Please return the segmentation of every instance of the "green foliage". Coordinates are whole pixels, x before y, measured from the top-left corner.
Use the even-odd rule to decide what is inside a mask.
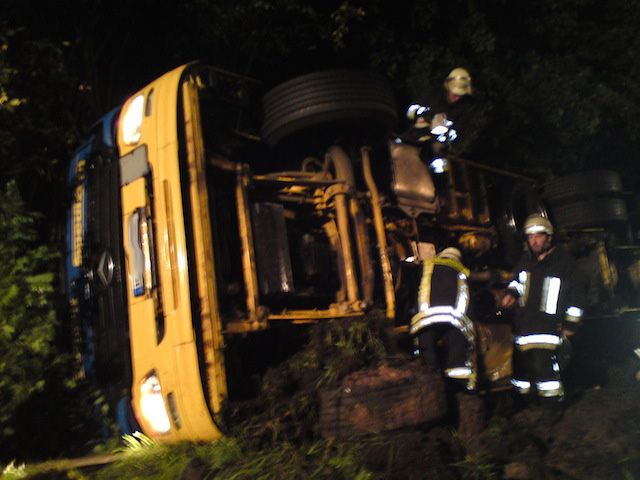
[[[637,148],[637,133],[628,125],[638,125],[637,112],[630,109],[639,88],[635,63],[628,60],[623,52],[638,49],[638,38],[631,33],[638,18],[638,8],[618,1],[604,7],[596,2],[586,1],[569,3],[549,0],[535,6],[505,2],[488,18],[495,38],[495,55],[488,57],[488,64],[480,67],[474,78],[486,79],[486,102],[497,107],[491,119],[500,128],[491,128],[491,146],[501,152],[506,166],[534,173],[563,173],[601,165],[604,159],[612,168],[624,168],[624,163],[630,160],[629,153]],[[601,34],[607,25],[615,26],[610,34]],[[497,22],[498,14],[513,20],[508,22]]]
[[[16,108],[25,100],[16,97],[7,90],[7,86],[11,84],[12,80],[16,74],[16,70],[10,67],[7,61],[7,53],[9,40],[14,33],[7,25],[6,21],[2,20],[0,23],[0,123],[5,119],[15,118],[13,116]],[[0,131],[0,153],[8,148],[16,142],[9,130],[2,128]]]
[[[463,460],[450,465],[460,472],[461,478],[464,480],[496,480],[500,478],[500,474],[498,466],[486,459],[476,457],[468,456]]]
[[[0,113],[3,115],[14,113],[16,107],[23,103],[25,99],[16,98],[12,96],[10,97],[6,87],[11,82],[12,78],[16,74],[16,70],[9,67],[6,60],[6,53],[8,46],[6,42],[7,38],[7,35],[1,35],[0,39]],[[6,132],[2,135],[4,140],[9,140],[10,137]],[[2,28],[3,24],[0,24],[0,28]]]
[[[54,276],[52,268],[56,255],[49,247],[33,245],[36,239],[35,224],[37,216],[26,211],[15,184],[9,183],[0,196],[0,250],[2,254],[0,265],[0,424],[5,434],[7,423],[18,407],[34,393],[44,388],[46,372],[57,359],[54,344],[57,322],[53,304],[54,290]]]
[[[3,469],[2,474],[2,478],[8,479],[15,479],[24,478],[25,474],[25,464],[16,465],[14,460]]]
[[[16,181],[30,209],[46,212],[53,220],[62,210],[53,206],[60,201],[61,188],[53,188],[52,184],[61,178],[63,167],[77,141],[76,106],[84,97],[77,92],[73,81],[67,72],[64,60],[64,45],[52,42],[42,37],[28,37],[28,29],[20,25],[10,24],[5,15],[0,26],[0,185],[10,181]]]
[[[12,113],[24,100],[19,98],[10,97],[6,89],[6,85],[10,84],[12,78],[16,73],[15,69],[13,69],[8,65],[6,60],[9,40],[15,33],[14,31],[8,28],[6,21],[0,19],[0,112],[5,113]]]
[[[382,364],[394,350],[393,337],[388,330],[389,326],[381,313],[377,311],[372,313],[364,320],[360,319],[343,321],[333,320],[322,326],[322,343],[320,349],[324,354],[322,373],[318,380],[317,387],[332,385],[346,374],[363,367]]]
[[[137,451],[141,449],[149,448],[154,446],[157,444],[152,439],[140,432],[135,432],[130,435],[123,435],[122,440],[126,446],[117,450],[125,452]]]

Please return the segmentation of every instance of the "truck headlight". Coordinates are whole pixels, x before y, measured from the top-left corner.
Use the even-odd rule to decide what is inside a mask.
[[[164,434],[169,431],[171,426],[168,414],[162,394],[161,386],[158,377],[152,372],[142,383],[140,387],[141,400],[140,401],[140,407],[142,415],[155,434]]]
[[[128,145],[136,145],[139,141],[141,137],[141,130],[144,108],[144,95],[141,94],[133,99],[124,113],[122,123],[122,134],[124,143]]]

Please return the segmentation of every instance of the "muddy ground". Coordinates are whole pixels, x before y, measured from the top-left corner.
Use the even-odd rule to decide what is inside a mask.
[[[388,432],[388,444],[379,441],[368,456],[371,468],[389,479],[524,479],[591,480],[640,479],[640,380],[635,376],[640,369],[640,360],[633,353],[633,342],[637,342],[637,320],[630,320],[636,324],[599,323],[588,326],[575,341],[574,356],[567,371],[567,393],[562,416],[554,421],[548,419],[548,406],[522,403],[513,391],[494,392],[484,396],[483,428],[470,424],[456,430],[452,420],[428,428]]]
[[[636,377],[640,362],[633,350],[640,345],[639,322],[636,317],[628,316],[623,319],[603,319],[587,322],[573,340],[573,356],[565,371],[566,392],[562,415],[549,415],[547,405],[525,403],[510,389],[485,393],[480,399],[459,394],[449,398],[448,405],[464,402],[463,415],[459,418],[418,409],[405,415],[387,400],[399,392],[416,396],[438,409],[438,395],[430,391],[428,396],[408,384],[388,393],[389,398],[370,403],[384,406],[377,419],[374,408],[363,414],[358,401],[346,414],[353,427],[363,424],[383,425],[391,415],[393,421],[418,416],[431,421],[390,431],[352,437],[337,434],[338,439],[362,446],[363,464],[380,479],[524,479],[593,480],[640,479],[640,382]],[[286,421],[278,422],[281,429],[277,435],[296,441],[312,432],[324,434],[316,428],[327,416],[332,422],[346,418],[336,414],[336,405],[344,407],[349,399],[343,395],[328,412],[320,407],[319,418],[299,406],[314,403],[305,401],[319,382],[318,373],[331,371],[343,382],[328,389],[333,393],[354,390],[344,388],[344,378],[360,376],[367,368],[375,370],[380,358],[393,372],[393,358],[380,353],[379,345],[386,343],[383,328],[370,318],[367,324],[330,324],[314,331],[306,350],[300,353],[267,380],[274,392],[268,417],[252,417],[257,432],[268,433],[260,426],[270,423],[279,410],[286,413]],[[316,425],[310,427],[307,421],[315,417]],[[403,406],[416,403],[402,400]],[[401,363],[397,368],[401,371],[407,365]],[[289,392],[286,400],[279,394]]]
[[[498,394],[489,400],[485,427],[478,435],[465,438],[447,425],[439,425],[428,429],[389,433],[389,444],[371,450],[369,458],[371,468],[389,479],[461,479],[573,479],[640,479],[640,385],[635,379],[631,367],[611,366],[606,383],[577,392],[567,399],[565,414],[550,427],[543,419],[545,413],[544,406],[519,406],[514,404],[509,392]],[[388,464],[389,452],[392,448],[402,453],[394,455],[394,463]]]

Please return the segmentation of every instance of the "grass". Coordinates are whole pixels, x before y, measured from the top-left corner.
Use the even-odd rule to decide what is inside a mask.
[[[500,478],[499,469],[496,464],[484,458],[480,457],[467,456],[464,460],[450,464],[460,473],[462,480],[496,480]]]
[[[205,444],[185,443],[169,445],[145,441],[136,445],[129,439],[123,438],[123,444],[119,451],[121,456],[115,461],[98,469],[85,469],[73,468],[63,461],[45,463],[28,467],[10,464],[4,470],[1,478],[8,480],[21,479],[47,474],[47,478],[65,478],[62,473],[55,476],[53,472],[65,472],[66,478],[107,480],[126,479],[136,480],[148,479],[167,480],[179,478],[188,470],[198,472],[198,478],[233,480],[308,480],[319,479],[352,480],[374,480],[378,477],[361,465],[361,446],[330,441],[316,441],[296,446],[289,442],[278,442],[262,446],[255,441],[227,437]]]
[[[25,477],[26,468],[25,464],[21,464],[17,465],[13,461],[3,469],[2,474],[2,479],[16,479]]]
[[[243,440],[232,437],[226,437],[206,444],[185,443],[173,445],[152,444],[133,449],[121,460],[105,467],[91,477],[100,480],[123,479],[170,479],[181,478],[186,469],[196,470],[206,476],[197,478],[236,480],[342,479],[369,480],[375,478],[373,474],[361,466],[359,447],[327,441],[318,441],[297,446],[289,442],[277,442],[272,444],[262,445],[250,440]]]

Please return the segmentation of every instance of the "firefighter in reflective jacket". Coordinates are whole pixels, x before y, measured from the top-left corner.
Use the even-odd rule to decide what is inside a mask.
[[[516,267],[516,274],[502,301],[502,306],[506,308],[516,306],[513,333],[514,348],[512,384],[520,394],[536,393],[538,397],[562,400],[564,393],[557,353],[563,342],[577,330],[583,314],[581,306],[582,283],[574,260],[564,248],[553,244],[553,226],[547,218],[534,213],[525,220],[524,232],[530,254],[523,257]]]
[[[477,381],[475,354],[476,335],[474,326],[467,316],[469,301],[468,277],[469,271],[461,264],[461,252],[456,248],[450,247],[445,249],[434,258],[424,262],[418,297],[419,311],[411,320],[410,332],[416,340],[420,357],[428,365],[440,367],[437,344],[446,343],[444,366],[444,375],[448,378],[463,383],[467,390],[475,390]]]

